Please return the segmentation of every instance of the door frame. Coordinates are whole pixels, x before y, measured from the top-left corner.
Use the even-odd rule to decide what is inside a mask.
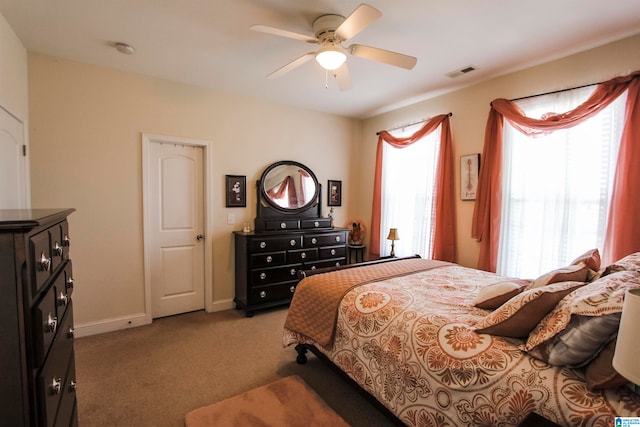
[[[151,208],[150,191],[150,179],[148,175],[149,147],[156,143],[166,143],[200,147],[203,147],[203,202],[204,236],[204,299],[206,312],[211,312],[213,304],[213,267],[212,246],[209,242],[213,242],[213,189],[211,184],[213,169],[213,141],[142,133],[143,212],[144,244],[144,259],[145,317],[147,325],[152,323],[152,313],[151,306],[152,302],[151,287],[151,245],[149,240],[151,234],[149,217]]]
[[[14,208],[27,209],[31,209],[31,192],[30,169],[30,149],[31,149],[29,140],[28,125],[27,121],[22,119],[7,109],[0,102],[0,108],[7,114],[18,122],[19,122],[22,128],[22,142],[24,153],[23,157],[22,174],[21,178],[22,182],[18,184],[23,190],[20,195],[21,201],[21,205]],[[0,184],[0,190],[3,190],[2,186]]]

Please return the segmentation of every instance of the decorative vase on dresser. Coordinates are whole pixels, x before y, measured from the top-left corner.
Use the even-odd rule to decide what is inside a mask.
[[[0,425],[41,427],[77,426],[76,388],[73,342],[74,337],[72,299],[73,286],[72,265],[69,256],[70,237],[67,218],[75,209],[32,209],[26,210],[0,210],[0,374],[2,378],[0,389]]]
[[[256,310],[290,303],[298,283],[298,271],[346,264],[346,251],[348,228],[333,228],[331,218],[322,218],[321,213],[321,186],[313,173],[308,167],[293,161],[281,161],[273,164],[266,168],[257,184],[257,215],[255,221],[255,232],[234,232],[235,254],[235,303],[237,308],[245,310],[247,317],[251,317]]]

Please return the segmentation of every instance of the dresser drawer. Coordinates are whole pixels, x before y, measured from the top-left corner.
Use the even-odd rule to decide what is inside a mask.
[[[340,257],[346,257],[346,249],[344,245],[340,246],[324,247],[319,248],[320,259],[324,259]]]
[[[51,286],[49,290],[45,293],[40,301],[33,309],[33,326],[34,352],[33,354],[35,366],[41,366],[53,341],[59,326],[58,322],[56,292],[55,286]],[[65,287],[63,281],[61,286]],[[60,283],[60,279],[57,281]]]
[[[284,281],[293,280],[297,278],[297,270],[301,268],[301,264],[288,264],[288,265],[280,267],[257,269],[251,271],[251,285],[256,286],[271,284]]]
[[[299,263],[313,261],[318,259],[318,250],[315,248],[309,248],[305,249],[295,250],[288,251],[288,261],[291,263]]]
[[[266,220],[265,223],[265,231],[275,231],[294,230],[299,228],[299,222],[296,220]]]
[[[305,235],[303,238],[303,247],[313,247],[333,245],[342,244],[346,243],[346,233],[328,233],[324,234],[319,234]]]
[[[52,266],[49,232],[47,230],[34,235],[30,239],[30,253],[31,263],[33,267],[33,280],[31,284],[31,295],[36,295],[38,292],[51,276]]]
[[[286,251],[281,251],[277,252],[255,254],[250,256],[251,262],[251,267],[265,267],[286,264]]]
[[[319,218],[315,219],[301,220],[300,222],[300,226],[302,229],[325,228],[331,227],[331,218]]]
[[[268,286],[261,286],[252,288],[249,293],[248,302],[250,304],[266,304],[279,301],[287,300],[287,301],[291,299],[297,285],[298,281],[290,281]]]
[[[301,248],[302,246],[302,236],[280,236],[278,237],[267,237],[252,239],[250,243],[250,248],[251,252],[269,252]]]
[[[63,392],[66,388],[67,376],[69,365],[72,358],[73,346],[73,338],[61,333],[60,339],[55,340],[47,357],[44,365],[37,376],[37,385],[40,401],[44,403],[41,412],[42,419],[40,425],[53,426],[56,419],[58,408],[63,396]],[[71,312],[73,311],[69,310],[61,328],[61,332],[73,327]]]
[[[58,412],[55,424],[56,427],[67,427],[71,426],[74,419],[74,414],[76,403],[76,380],[74,354],[72,352],[62,390],[61,395]]]
[[[314,270],[318,268],[335,267],[346,265],[346,258],[338,258],[334,259],[309,263],[304,263],[304,269],[309,269]]]

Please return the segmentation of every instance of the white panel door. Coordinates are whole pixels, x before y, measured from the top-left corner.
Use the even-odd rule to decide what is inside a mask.
[[[0,209],[15,209],[28,208],[29,204],[27,166],[27,158],[23,150],[24,142],[24,124],[0,107]]]
[[[204,308],[204,264],[203,147],[154,142],[149,145],[148,174],[150,193],[150,209],[148,217],[150,222],[150,263],[152,304],[151,311],[153,318],[188,312]]]

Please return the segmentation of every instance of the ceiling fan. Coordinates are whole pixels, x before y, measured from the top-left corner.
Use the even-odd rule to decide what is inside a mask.
[[[267,78],[277,78],[315,57],[317,61],[327,72],[331,71],[336,79],[340,90],[350,89],[351,83],[346,61],[346,53],[359,57],[380,62],[410,70],[415,66],[417,59],[411,56],[370,46],[355,44],[344,46],[342,44],[353,37],[382,16],[381,12],[373,7],[363,3],[358,6],[346,19],[342,15],[332,14],[322,15],[314,20],[313,25],[315,36],[311,36],[264,25],[254,25],[249,28],[252,30],[320,45],[320,49],[312,52],[308,52],[269,74]]]

